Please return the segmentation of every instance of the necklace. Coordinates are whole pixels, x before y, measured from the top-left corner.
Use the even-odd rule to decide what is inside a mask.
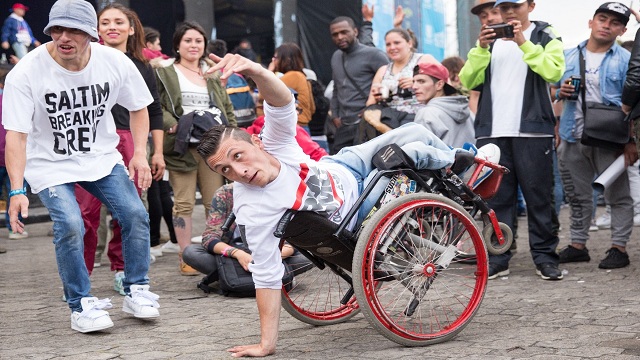
[[[197,74],[198,75],[200,79],[204,79],[200,68],[198,68],[198,71],[196,71],[187,67],[180,63],[178,63],[180,66],[192,72]]]

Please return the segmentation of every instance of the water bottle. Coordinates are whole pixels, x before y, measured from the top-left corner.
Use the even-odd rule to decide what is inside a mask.
[[[2,54],[0,58],[0,64],[7,64],[7,60],[6,53],[2,53]]]

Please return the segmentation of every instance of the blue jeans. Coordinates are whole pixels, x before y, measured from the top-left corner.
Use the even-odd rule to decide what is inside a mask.
[[[132,181],[129,178],[123,165],[118,164],[112,170],[111,174],[94,182],[78,182],[78,184],[105,204],[122,227],[122,247],[125,266],[124,288],[126,293],[130,292],[130,285],[135,284],[145,285],[149,282],[147,275],[149,264],[149,218]],[[53,222],[54,242],[59,274],[61,278],[68,304],[72,311],[82,311],[81,298],[90,296],[91,285],[84,259],[84,245],[83,241],[84,229],[83,221],[79,207],[75,197],[74,188],[75,182],[50,187],[37,194],[48,210]]]
[[[430,131],[421,125],[414,123],[408,123],[400,127],[392,130],[362,144],[343,148],[337,154],[322,158],[321,162],[331,162],[340,164],[350,170],[357,180],[359,193],[361,193],[378,171],[374,169],[372,162],[373,156],[384,146],[395,143],[414,161],[418,169],[442,169],[454,163],[456,150],[452,149]],[[371,210],[382,193],[387,184],[381,180],[376,186],[359,210],[358,220],[359,224]]]
[[[20,59],[24,57],[28,52],[29,51],[28,47],[24,44],[19,42],[16,42],[12,44],[12,49],[13,49],[16,56]]]

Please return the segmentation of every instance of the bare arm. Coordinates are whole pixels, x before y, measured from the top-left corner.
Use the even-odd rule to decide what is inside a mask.
[[[232,353],[232,357],[262,357],[275,353],[278,334],[280,309],[281,305],[281,290],[260,288],[256,290],[256,300],[258,309],[260,316],[261,340],[259,344],[243,346],[237,346],[227,350]]]
[[[383,65],[385,66],[380,67],[376,73],[372,81],[372,84],[369,96],[366,102],[366,106],[376,104],[380,100],[382,100],[381,96],[380,87],[383,76],[387,69],[387,65]]]
[[[149,129],[149,118],[147,109],[145,106],[144,108],[136,111],[130,111],[130,127],[134,144],[134,154],[129,164],[129,176],[131,180],[134,180],[135,176],[138,175],[138,182],[137,186],[143,190],[149,188],[151,181],[151,171],[147,160],[146,151],[146,146]]]
[[[27,134],[9,130],[6,135],[5,161],[11,184],[11,190],[22,189],[24,182],[24,174],[26,163],[26,150]],[[14,232],[22,233],[24,229],[23,223],[19,221],[18,214],[20,213],[23,218],[28,217],[28,211],[29,201],[26,195],[16,195],[11,198],[9,212],[10,221],[11,227]]]
[[[285,84],[272,72],[266,69],[259,64],[236,54],[227,54],[223,59],[211,53],[209,58],[217,64],[209,69],[206,73],[225,70],[221,76],[221,80],[226,79],[235,72],[252,78],[256,84],[260,93],[268,104],[275,107],[282,107],[290,103],[292,99],[292,94]]]
[[[163,154],[163,143],[164,131],[160,129],[158,130],[152,130],[151,132],[153,149],[153,153],[151,159],[151,173],[154,180],[159,181],[163,178],[164,173],[166,165],[165,164]]]

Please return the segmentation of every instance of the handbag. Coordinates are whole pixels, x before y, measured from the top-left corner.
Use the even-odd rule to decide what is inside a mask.
[[[585,61],[582,53],[580,50],[580,59],[581,83],[582,90],[581,92],[582,106],[584,126],[580,142],[584,145],[592,146],[617,151],[622,150],[629,141],[629,123],[626,115],[619,106],[611,105],[606,105],[594,102],[587,102],[585,99]]]

